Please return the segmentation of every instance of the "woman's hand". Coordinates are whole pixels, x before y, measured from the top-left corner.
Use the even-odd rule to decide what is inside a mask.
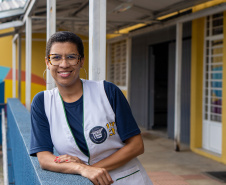
[[[68,163],[73,162],[82,164],[86,164],[84,162],[77,157],[76,156],[66,155],[68,154],[64,155],[61,155],[56,157],[54,160],[55,163],[59,163],[68,162]]]
[[[59,157],[56,159],[60,159],[60,162],[54,162],[55,158],[57,157],[50,152],[48,151],[44,151],[42,152],[38,152],[37,155],[41,168],[46,170],[63,173],[75,174],[79,174],[91,180],[94,184],[95,185],[109,185],[113,183],[111,176],[109,174],[106,169],[97,167],[93,167],[85,164],[78,158],[74,156],[66,155],[57,156]],[[68,161],[70,160],[71,162]]]
[[[109,185],[113,183],[113,181],[111,177],[107,171],[106,169],[102,168],[94,167],[86,165],[81,165],[80,168],[80,175],[81,175],[89,179],[93,182],[94,185]]]
[[[76,156],[66,155],[59,155],[61,156],[57,156],[54,160],[55,163],[78,163],[82,164],[79,168],[80,173],[79,174],[91,180],[94,184],[95,185],[109,185],[113,183],[113,182],[110,175],[109,174],[104,168],[92,167],[87,165],[77,157]]]

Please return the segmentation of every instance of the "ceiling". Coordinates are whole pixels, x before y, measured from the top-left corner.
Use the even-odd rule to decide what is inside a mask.
[[[159,20],[159,17],[184,9],[212,0],[107,0],[107,33],[115,33],[122,29],[139,23],[143,23],[147,26],[155,24],[159,24],[165,20]],[[56,12],[57,16],[57,30],[65,29],[71,31],[82,34],[88,35],[89,27],[89,0],[56,0],[57,10]],[[33,32],[46,32],[46,0],[38,0],[32,13],[32,26]],[[23,19],[23,14],[19,13],[18,15],[8,16],[0,16],[0,20],[2,23],[12,21],[19,20]],[[5,13],[10,10],[0,10],[0,14]],[[191,10],[188,10],[180,14],[185,14],[191,12]],[[26,0],[19,0],[22,1]],[[1,2],[0,5],[1,8]]]

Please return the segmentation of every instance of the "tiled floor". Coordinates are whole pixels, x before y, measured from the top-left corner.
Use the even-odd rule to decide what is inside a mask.
[[[149,175],[154,185],[190,185],[186,182],[185,182],[183,178],[179,176],[173,174],[169,172],[151,172],[147,175]]]
[[[189,175],[176,175],[169,172],[161,171],[163,172],[149,172],[148,174],[151,179],[153,183],[153,185],[190,185],[189,181],[194,181],[194,185],[196,182],[196,184],[200,182],[201,183],[203,183],[203,181],[209,181],[213,183],[214,185],[223,184],[220,182],[210,178],[207,176],[201,174]]]
[[[142,131],[145,147],[145,153],[139,157],[141,162],[147,171],[154,185],[226,185],[226,184],[209,177],[204,173],[207,171],[226,171],[226,165],[217,162],[194,153],[189,150],[188,146],[182,145],[180,152],[174,152],[173,141],[166,138],[162,135],[156,134],[156,132],[152,132]],[[0,185],[3,185],[2,158],[2,154],[0,151]]]
[[[219,163],[215,161],[202,156],[196,154],[190,151],[189,147],[185,145],[181,145],[181,152],[174,152],[174,144],[172,140],[168,139],[162,135],[158,133],[151,131],[144,131],[143,129],[142,134],[143,138],[145,147],[145,153],[138,157],[141,162],[148,173],[154,185],[222,185],[226,184],[219,181],[206,175],[205,172],[210,171],[226,171],[226,165]]]

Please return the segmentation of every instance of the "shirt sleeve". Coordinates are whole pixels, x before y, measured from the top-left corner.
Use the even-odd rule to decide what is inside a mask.
[[[120,137],[123,142],[128,139],[136,135],[140,134],[140,130],[132,114],[132,112],[127,100],[122,92],[117,86],[110,82],[104,81],[104,86],[106,94],[113,110],[115,114],[115,120],[117,127],[118,132]]]
[[[48,120],[45,113],[44,104],[44,92],[39,92],[34,98],[31,105],[31,131],[30,150],[30,155],[32,156],[36,156],[36,153],[43,151],[48,151],[53,152],[53,144],[51,138],[49,125]]]

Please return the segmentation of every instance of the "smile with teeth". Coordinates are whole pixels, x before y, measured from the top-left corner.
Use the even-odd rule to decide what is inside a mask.
[[[62,77],[68,77],[72,71],[61,71],[63,72],[58,72],[58,74]]]

